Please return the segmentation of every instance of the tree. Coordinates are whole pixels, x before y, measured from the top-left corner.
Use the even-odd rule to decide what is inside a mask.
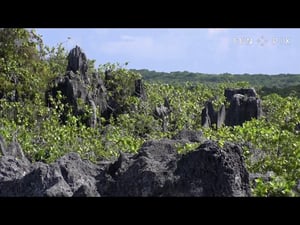
[[[48,62],[44,58],[47,54],[47,50],[44,46],[41,37],[32,30],[21,28],[2,28],[0,31],[0,98],[4,97],[13,101],[18,101],[24,99],[30,99],[34,98],[35,94],[42,94],[46,87],[46,85],[50,78],[54,75],[51,71],[51,67]]]

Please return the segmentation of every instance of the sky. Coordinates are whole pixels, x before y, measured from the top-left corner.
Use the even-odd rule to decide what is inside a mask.
[[[113,28],[109,29],[89,29],[85,28],[79,29],[64,29],[44,28],[35,30],[41,35],[45,44],[52,47],[61,42],[68,51],[77,45],[84,51],[88,59],[92,59],[96,60],[96,68],[99,64],[112,63],[117,63],[124,64],[128,62],[127,69],[145,69],[163,72],[185,71],[212,74],[232,73],[233,74],[278,74],[283,73],[300,74],[300,29],[281,29],[277,28],[271,29],[243,29],[239,28],[229,29],[220,29],[216,28],[206,29],[167,29],[165,28],[153,29],[146,28],[122,29]]]

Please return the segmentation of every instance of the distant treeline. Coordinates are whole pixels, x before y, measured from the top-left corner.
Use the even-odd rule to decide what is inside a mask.
[[[265,96],[272,93],[275,93],[283,97],[292,96],[298,96],[296,97],[300,98],[300,85],[292,85],[283,88],[273,87],[267,87],[265,86],[259,89],[259,91],[258,91],[261,96]]]
[[[180,72],[169,72],[171,73],[151,71],[146,69],[142,69],[140,70],[132,70],[138,72],[142,75],[144,80],[149,81],[155,82],[159,82],[171,84],[189,82],[196,82],[208,84],[216,83],[233,82],[248,82],[249,84],[257,89],[260,95],[267,95],[271,93],[276,93],[284,97],[292,94],[300,97],[300,74],[280,74],[276,75],[256,74],[231,74],[227,73],[221,74],[211,74],[195,73],[186,71]]]

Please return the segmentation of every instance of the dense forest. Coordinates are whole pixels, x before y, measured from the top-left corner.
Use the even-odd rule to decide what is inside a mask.
[[[299,98],[300,75],[233,75],[229,74],[213,75],[184,72],[162,73],[145,70],[129,70],[117,63],[105,63],[95,69],[94,60],[88,60],[87,70],[83,72],[91,82],[87,83],[90,93],[95,93],[103,86],[99,79],[106,81],[103,98],[98,102],[107,102],[109,107],[96,109],[82,101],[75,102],[76,108],[71,106],[61,91],[51,92],[54,96],[47,95],[57,80],[57,77],[64,76],[68,67],[68,53],[61,44],[51,47],[44,45],[42,38],[33,30],[19,29],[0,29],[0,134],[9,142],[17,139],[23,149],[25,154],[32,162],[39,161],[50,163],[66,153],[71,151],[79,153],[83,158],[96,162],[100,159],[116,158],[121,152],[136,153],[145,141],[172,137],[183,129],[200,130],[207,139],[214,140],[221,146],[228,142],[236,143],[242,146],[248,172],[255,174],[272,174],[267,179],[257,178],[251,188],[253,196],[300,196],[297,187],[300,176],[300,141],[298,128],[300,121],[300,102]],[[224,91],[229,88],[248,88],[255,87],[262,100],[263,115],[259,118],[248,121],[239,126],[203,127],[201,121],[201,113],[207,101],[211,101],[215,109],[219,108],[225,100]],[[199,143],[177,145],[179,154],[184,154],[197,148]],[[166,117],[161,117],[153,112],[163,106],[172,108]],[[139,84],[136,80],[143,82],[143,93],[133,94],[132,89]],[[263,157],[253,159],[254,151],[260,151]],[[92,113],[96,122],[92,125],[87,120]],[[72,79],[75,75],[71,73],[67,75]]]
[[[221,74],[212,74],[194,73],[186,71],[180,72],[169,72],[171,73],[151,71],[146,69],[135,70],[133,69],[132,71],[140,73],[146,81],[157,82],[172,84],[189,82],[196,83],[200,83],[209,85],[213,85],[217,83],[228,83],[247,82],[253,87],[254,87],[261,96],[267,95],[272,93],[276,93],[284,97],[288,96],[289,94],[293,94],[300,97],[300,74],[279,74],[275,75],[255,74],[231,74],[227,73]]]

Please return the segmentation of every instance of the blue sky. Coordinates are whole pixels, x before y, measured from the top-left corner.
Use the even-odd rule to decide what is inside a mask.
[[[296,74],[300,74],[300,29],[203,29],[167,29],[163,28],[157,29],[119,29],[115,28],[109,29],[45,29],[36,29],[37,33],[41,35],[46,45],[55,46],[59,43],[63,43],[64,47],[69,50],[77,44],[83,49],[89,59],[96,59],[96,66],[109,62],[114,63],[118,62],[122,64],[129,62],[127,69],[145,69],[168,72],[175,71],[185,71],[215,74],[226,73],[241,74],[246,73],[253,74],[257,73],[270,74],[289,73]]]

